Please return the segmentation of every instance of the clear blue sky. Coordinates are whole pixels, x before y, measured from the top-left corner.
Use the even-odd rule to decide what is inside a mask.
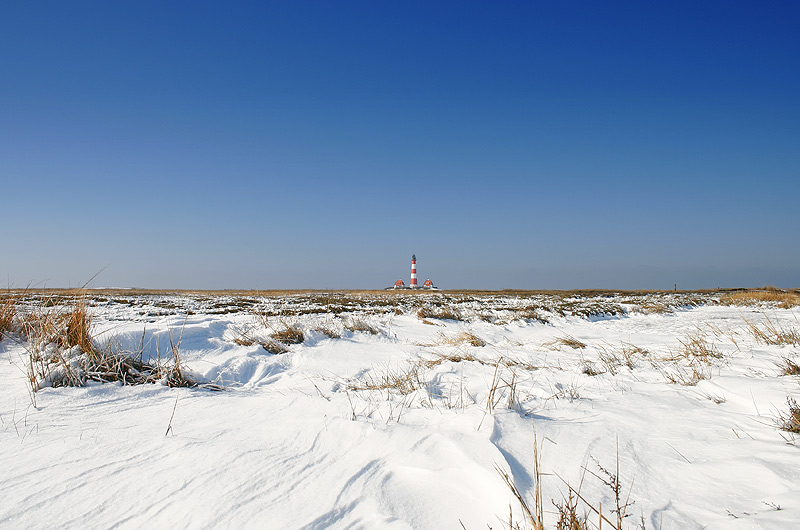
[[[800,37],[800,4],[793,2],[535,2],[303,2],[282,2],[12,2],[0,9],[0,192],[2,211],[0,274],[7,285],[79,286],[105,266],[93,285],[172,288],[380,288],[408,276],[411,253],[417,253],[419,274],[445,288],[688,288],[766,285],[800,288]]]

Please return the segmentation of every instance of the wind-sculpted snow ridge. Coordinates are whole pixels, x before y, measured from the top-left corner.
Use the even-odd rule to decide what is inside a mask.
[[[545,528],[555,528],[558,514],[553,502],[563,504],[571,484],[590,505],[616,522],[614,493],[603,481],[603,469],[616,470],[631,502],[622,528],[686,529],[791,528],[800,518],[800,479],[796,433],[780,429],[788,400],[800,398],[800,377],[785,368],[800,361],[797,309],[768,304],[726,305],[716,293],[598,294],[464,294],[300,293],[287,295],[131,294],[89,296],[94,350],[134,353],[145,363],[178,353],[180,365],[204,382],[222,390],[82,381],[80,386],[32,389],[29,378],[30,354],[40,349],[12,331],[0,343],[0,471],[0,528],[242,528],[508,528],[510,519],[525,529],[525,515],[498,468],[529,504],[534,502],[536,476],[533,465],[534,430],[541,445],[541,483]],[[42,309],[69,305],[70,300],[29,294],[16,304],[20,320]],[[576,509],[595,525],[598,517],[581,501]]]

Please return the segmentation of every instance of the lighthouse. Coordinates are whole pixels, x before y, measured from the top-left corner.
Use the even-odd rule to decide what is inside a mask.
[[[422,286],[418,285],[416,263],[416,255],[412,255],[410,281],[409,285],[405,285],[402,279],[396,281],[393,286],[385,288],[388,289],[407,289],[438,290],[430,279],[426,280]]]

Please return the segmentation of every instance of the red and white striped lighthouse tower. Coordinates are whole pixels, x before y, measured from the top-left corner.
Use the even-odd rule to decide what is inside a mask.
[[[416,256],[412,255],[411,271],[410,284],[410,288],[415,289],[418,287],[417,281],[416,264]]]

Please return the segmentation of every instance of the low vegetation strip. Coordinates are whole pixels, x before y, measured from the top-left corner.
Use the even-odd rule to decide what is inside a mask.
[[[775,305],[780,308],[789,309],[800,306],[800,293],[796,290],[784,290],[773,287],[765,287],[757,290],[746,290],[729,293],[724,294],[721,298],[721,303],[729,305],[753,306],[765,303]]]

